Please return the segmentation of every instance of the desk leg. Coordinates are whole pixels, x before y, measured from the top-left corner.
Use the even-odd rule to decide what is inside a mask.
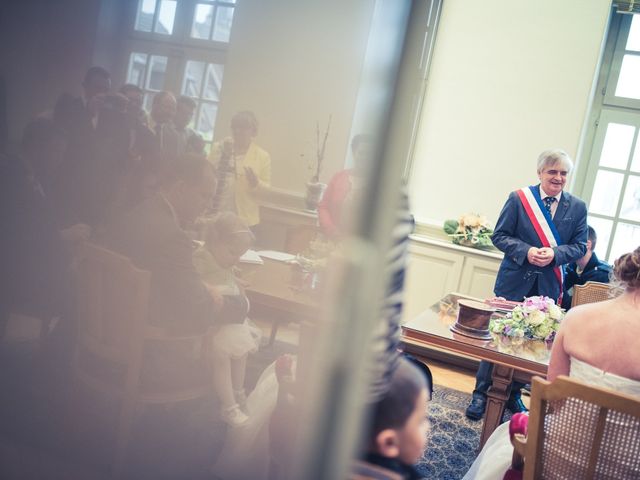
[[[280,324],[280,320],[273,320],[272,329],[271,327],[270,337],[267,346],[269,347],[273,346],[278,330]]]
[[[487,396],[487,405],[485,413],[485,418],[480,439],[480,448],[482,448],[489,437],[498,426],[501,421],[505,405],[510,393],[510,387],[514,371],[513,369],[502,365],[494,364],[492,376],[492,385],[489,390]]]

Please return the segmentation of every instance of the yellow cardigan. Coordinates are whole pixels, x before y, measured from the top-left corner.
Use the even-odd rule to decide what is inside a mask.
[[[260,223],[260,194],[269,189],[271,180],[271,161],[270,156],[266,151],[255,144],[251,143],[242,161],[236,161],[236,172],[233,192],[222,192],[222,194],[229,197],[228,200],[234,199],[235,205],[235,210],[238,216],[246,222],[248,226],[253,226]],[[222,153],[222,143],[218,142],[212,146],[209,160],[216,168]],[[250,167],[255,173],[258,179],[258,184],[253,189],[250,185],[246,177],[244,167]],[[233,208],[233,205],[229,205],[227,201],[227,208]]]

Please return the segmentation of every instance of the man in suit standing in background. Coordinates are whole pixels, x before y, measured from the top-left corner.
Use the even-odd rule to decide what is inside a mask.
[[[573,164],[566,152],[557,149],[542,152],[538,158],[537,171],[541,183],[511,193],[501,212],[492,239],[493,244],[504,253],[494,288],[495,295],[511,301],[521,301],[525,298],[538,295],[550,297],[560,303],[563,290],[564,265],[577,261],[585,254],[587,247],[587,208],[583,201],[563,191]],[[466,416],[475,420],[482,418],[486,407],[488,390],[491,385],[492,364],[482,360],[476,376],[476,383],[471,403],[466,411]],[[512,385],[511,394],[506,406],[514,413],[526,410],[520,398],[520,384]]]

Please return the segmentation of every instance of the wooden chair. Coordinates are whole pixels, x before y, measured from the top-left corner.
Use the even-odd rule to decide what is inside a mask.
[[[610,293],[610,286],[605,283],[589,281],[582,285],[575,285],[573,288],[573,293],[571,306],[573,307],[579,305],[598,302],[610,299],[609,291]]]
[[[532,381],[531,407],[526,435],[514,432],[510,425],[511,438],[514,449],[512,469],[507,472],[504,479],[560,479],[571,478],[587,480],[594,479],[623,479],[640,478],[640,399],[611,390],[591,386],[561,375],[552,384],[535,376]],[[522,423],[522,416],[514,417],[513,423]],[[524,461],[524,475],[519,477],[520,470]]]
[[[207,395],[210,390],[208,375],[203,375],[201,380],[189,385],[165,389],[156,387],[152,389],[141,381],[144,346],[150,342],[198,341],[199,350],[203,356],[208,354],[208,345],[211,345],[210,332],[204,335],[175,337],[166,334],[163,330],[148,324],[148,309],[151,273],[137,269],[129,259],[99,246],[87,243],[78,262],[78,296],[77,303],[78,325],[78,340],[73,365],[75,377],[80,383],[103,395],[120,400],[116,428],[115,454],[112,463],[113,472],[116,477],[121,474],[136,408],[143,404],[156,403],[166,404],[190,400]],[[95,369],[95,363],[103,367]]]

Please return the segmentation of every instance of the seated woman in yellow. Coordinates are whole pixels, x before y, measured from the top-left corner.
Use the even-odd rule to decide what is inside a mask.
[[[236,213],[249,227],[254,227],[260,223],[260,195],[270,187],[271,175],[271,161],[270,156],[266,151],[255,144],[254,139],[258,132],[258,123],[254,114],[249,111],[242,111],[235,114],[231,120],[232,137],[216,143],[212,147],[209,159],[216,169],[218,182],[213,208],[214,212],[229,211]]]

